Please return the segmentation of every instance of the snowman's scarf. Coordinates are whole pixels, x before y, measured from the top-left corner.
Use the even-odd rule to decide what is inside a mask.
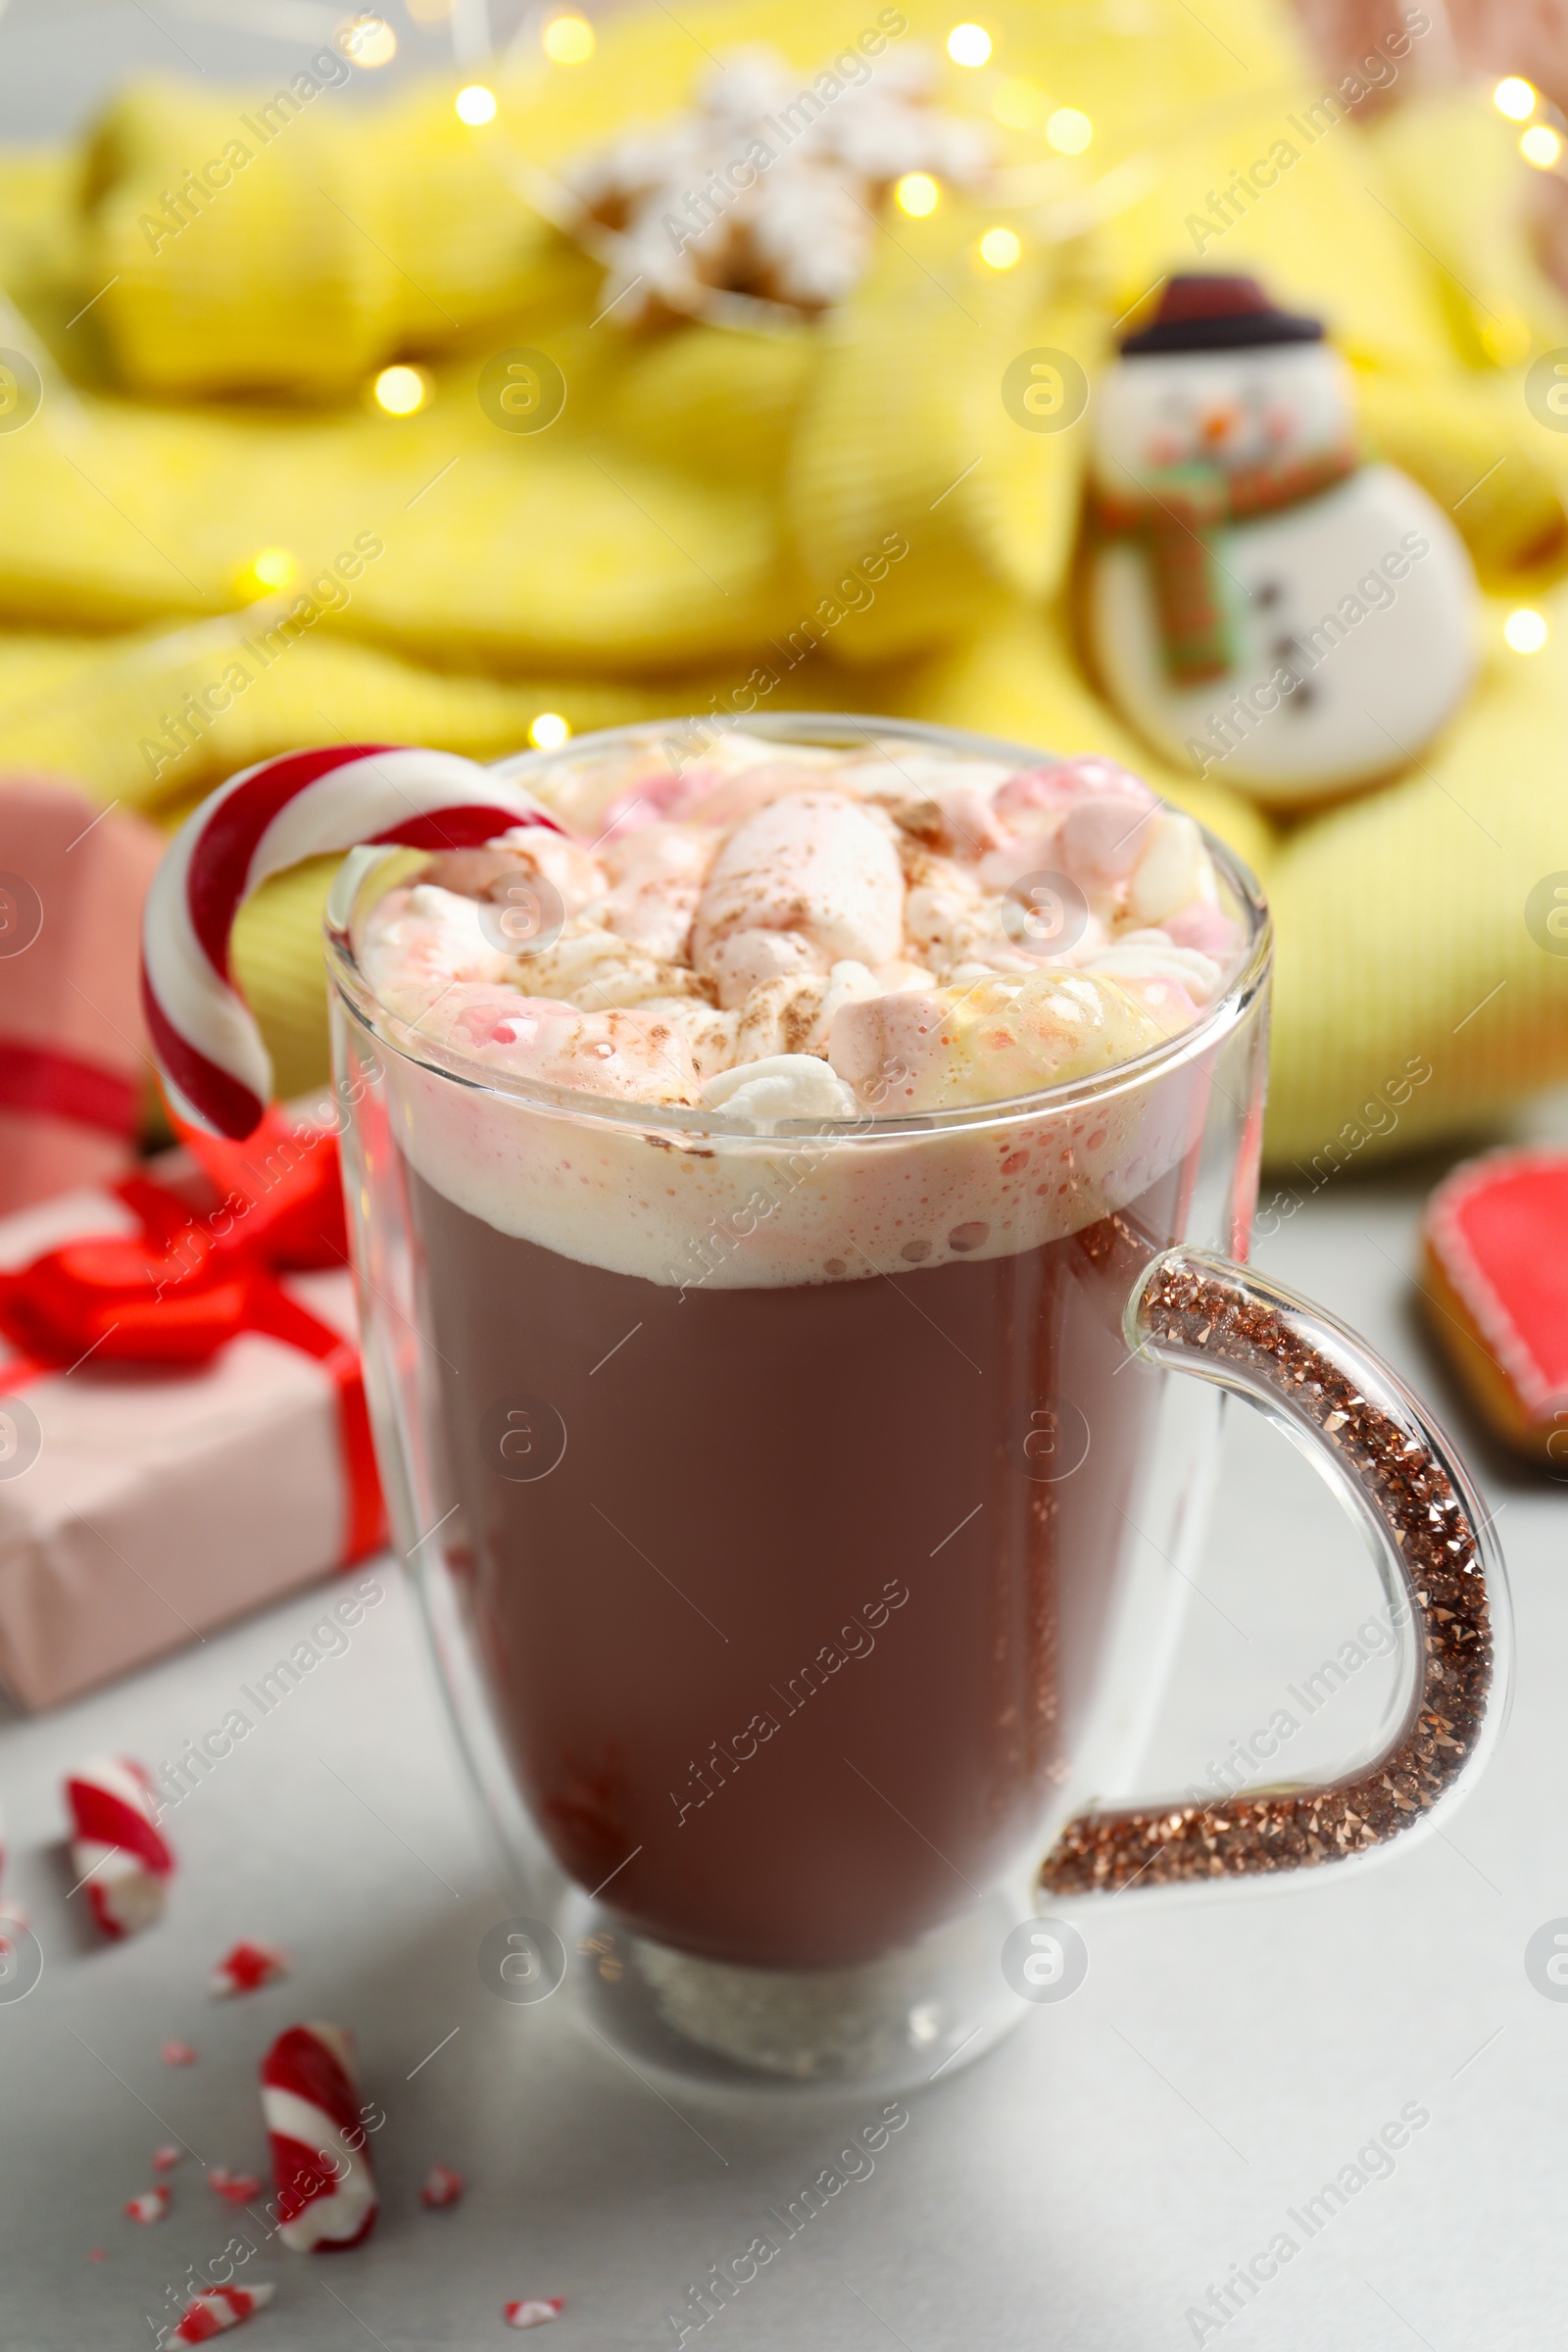
[[[1135,493],[1099,493],[1095,518],[1102,533],[1113,537],[1136,537],[1145,544],[1152,569],[1156,612],[1167,673],[1173,686],[1189,687],[1228,675],[1236,665],[1237,646],[1211,540],[1217,528],[1285,509],[1319,495],[1354,471],[1359,460],[1348,446],[1292,465],[1249,466],[1231,471],[1201,461],[1150,474]]]

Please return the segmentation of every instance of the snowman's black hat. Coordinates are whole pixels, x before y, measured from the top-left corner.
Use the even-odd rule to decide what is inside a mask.
[[[1123,340],[1122,357],[1154,356],[1322,341],[1325,329],[1317,319],[1276,310],[1255,278],[1240,274],[1188,273],[1173,275],[1165,285],[1155,316],[1150,325]]]

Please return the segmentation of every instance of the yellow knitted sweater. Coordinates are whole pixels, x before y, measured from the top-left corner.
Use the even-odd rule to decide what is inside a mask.
[[[887,214],[858,290],[814,325],[764,312],[743,326],[688,320],[631,334],[601,314],[601,269],[561,229],[563,166],[638,119],[674,114],[712,55],[763,40],[811,80],[870,22],[940,55],[953,11],[916,0],[883,13],[823,0],[689,0],[679,22],[653,5],[609,20],[591,65],[552,66],[537,52],[496,73],[497,119],[468,126],[442,82],[374,112],[343,98],[339,61],[226,98],[171,85],[126,90],[74,154],[0,156],[0,359],[21,385],[21,429],[0,430],[0,758],[172,816],[233,766],[304,741],[371,735],[498,754],[549,710],[579,729],[657,711],[733,710],[741,681],[767,674],[766,707],[855,707],[960,724],[1060,750],[1108,749],[1217,827],[1258,869],[1277,909],[1280,947],[1269,1142],[1276,1158],[1311,1160],[1414,1054],[1434,1072],[1405,1109],[1401,1138],[1452,1131],[1568,1069],[1568,965],[1526,926],[1529,892],[1568,862],[1568,683],[1555,640],[1527,660],[1502,642],[1500,615],[1526,598],[1548,612],[1568,552],[1568,443],[1525,400],[1530,363],[1568,344],[1568,312],[1530,259],[1512,131],[1469,95],[1414,98],[1364,127],[1305,65],[1277,0],[1234,0],[1217,30],[1177,0],[1138,0],[1138,23],[1063,0],[987,0],[993,59],[977,72],[944,64],[941,104],[988,121],[1002,169],[982,204],[948,193],[926,220]],[[1093,381],[1126,314],[1173,268],[1251,269],[1283,304],[1323,314],[1356,372],[1365,436],[1453,512],[1489,594],[1489,659],[1471,705],[1406,775],[1297,824],[1265,820],[1229,789],[1168,768],[1100,702],[1078,657],[1074,590],[1086,432],[1021,432],[999,396],[1007,362],[1037,346],[1069,352]],[[318,1076],[324,1048],[317,918],[325,871],[302,868],[247,910],[237,958],[289,1088]],[[546,431],[500,430],[484,369],[518,349],[546,353],[565,381],[565,407]],[[368,397],[376,370],[406,360],[427,370],[427,404],[399,418]],[[1285,140],[1298,152],[1264,199],[1223,202],[1236,173]],[[1083,154],[1058,155],[1043,126],[1063,106],[1093,122]],[[1020,237],[1016,267],[988,269],[977,241],[998,220]],[[864,561],[895,536],[907,550],[868,591]]]

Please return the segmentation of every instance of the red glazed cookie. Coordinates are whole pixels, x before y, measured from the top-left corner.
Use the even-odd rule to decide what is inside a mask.
[[[1425,1282],[1437,1333],[1478,1408],[1497,1435],[1518,1451],[1568,1468],[1568,1149],[1532,1148],[1502,1151],[1460,1166],[1434,1193],[1424,1219]]]

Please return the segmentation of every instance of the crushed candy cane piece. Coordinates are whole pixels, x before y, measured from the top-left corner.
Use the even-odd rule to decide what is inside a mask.
[[[87,2258],[90,2263],[101,2263],[107,2259],[107,2250],[102,2248],[94,2248],[89,2250]]]
[[[545,2324],[559,2317],[564,2307],[564,2298],[536,2298],[509,2302],[503,2308],[503,2315],[508,2325],[514,2328],[530,2328]]]
[[[216,1965],[209,1978],[209,1988],[214,1997],[225,1997],[257,1991],[289,1973],[289,1956],[279,1947],[259,1941],[243,1940],[233,1945]]]
[[[293,2026],[278,2036],[261,2063],[262,2105],[271,2146],[281,2240],[294,2251],[344,2247],[360,2243],[374,2225],[378,2199],[368,2151],[366,2130],[351,2070],[351,2043],[347,2033],[333,2025],[318,2023]]]
[[[84,1891],[96,1924],[104,1935],[116,1940],[152,1925],[162,1914],[174,1865],[173,1854],[156,1825],[154,1787],[145,1769],[129,1758],[96,1757],[67,1777],[64,1789],[71,1820],[71,1861],[79,1887]]]
[[[420,2201],[429,2208],[442,2208],[455,2204],[464,2195],[466,2184],[463,2176],[445,2165],[436,2165],[427,2174],[419,2191]]]
[[[155,2171],[164,2172],[172,2169],[181,2161],[183,2150],[174,2144],[167,2143],[155,2151],[152,2161]]]
[[[173,2066],[183,2066],[195,2064],[198,2058],[198,2052],[192,2045],[176,2039],[165,2040],[161,2053],[164,2064]]]
[[[0,1915],[0,1962],[4,1961],[17,1950],[19,1938],[26,1933],[25,1923],[14,1914]],[[10,1971],[8,1967],[3,1973],[9,1977]]]
[[[171,2191],[167,2185],[160,2184],[127,2200],[122,2210],[126,2218],[139,2224],[150,2224],[161,2222],[169,2213],[171,2202]]]
[[[242,2172],[234,2172],[220,2164],[209,2167],[207,2175],[208,2185],[218,2194],[226,2200],[239,2205],[247,2204],[260,2195],[262,2184],[258,2177]]]
[[[259,2282],[250,2287],[222,2286],[203,2290],[195,2297],[172,2329],[161,2340],[166,2343],[198,2344],[238,2325],[265,2307],[275,2291],[271,2284]]]

